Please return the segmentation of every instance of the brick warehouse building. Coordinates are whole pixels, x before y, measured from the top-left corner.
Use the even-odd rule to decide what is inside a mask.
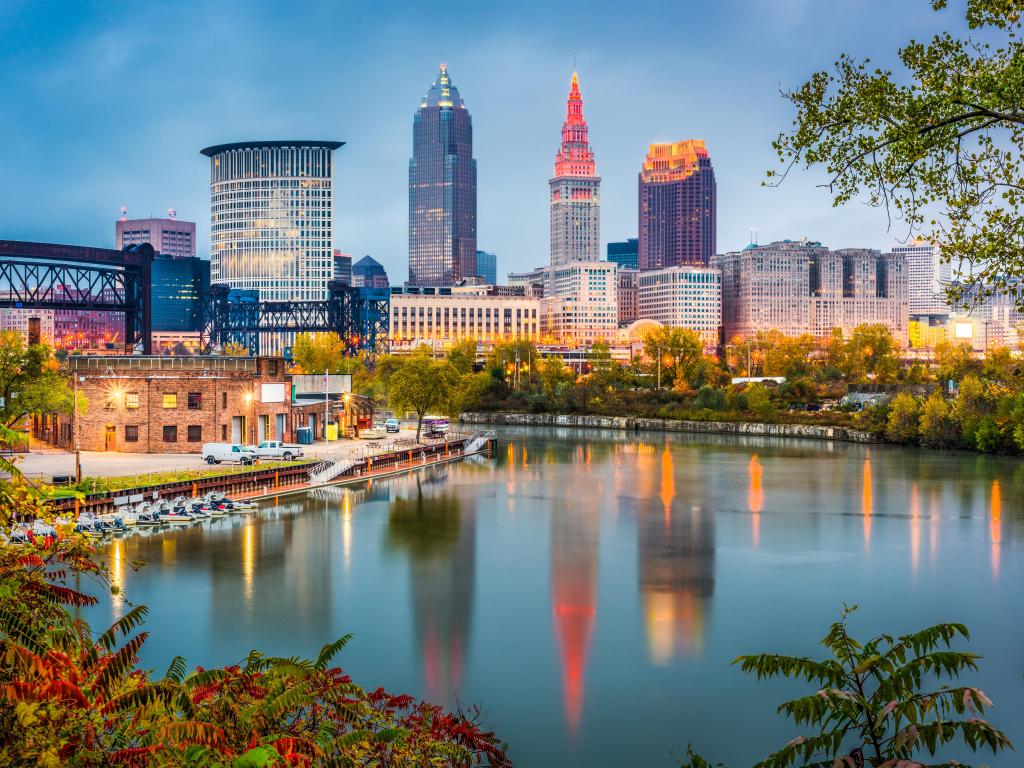
[[[285,360],[273,357],[177,357],[135,356],[85,357],[71,356],[67,363],[89,405],[81,415],[78,439],[82,450],[148,453],[199,453],[204,442],[232,442],[251,443],[268,439],[294,440],[291,420],[291,386],[285,374]],[[71,425],[49,418],[37,426],[37,434],[72,450],[75,446]]]

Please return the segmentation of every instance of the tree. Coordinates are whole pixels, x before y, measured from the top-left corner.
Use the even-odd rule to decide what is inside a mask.
[[[477,341],[474,339],[463,339],[456,342],[450,346],[447,352],[447,359],[451,363],[458,373],[463,374],[471,373],[476,362],[477,348]]]
[[[881,382],[890,382],[895,380],[899,369],[898,346],[889,329],[883,324],[863,324],[854,328],[846,345],[845,363],[847,375],[853,379],[859,379],[869,374]]]
[[[1004,345],[987,350],[982,365],[982,375],[987,379],[1009,384],[1018,382],[1023,372],[1019,361],[1013,357],[1010,349]]]
[[[3,426],[12,427],[27,415],[50,412],[69,413],[73,410],[73,393],[67,377],[62,371],[49,346],[40,344],[26,347],[21,334],[14,331],[5,331],[0,334],[0,395],[3,399],[0,409],[0,420]]]
[[[944,256],[971,278],[948,287],[952,303],[982,301],[996,288],[1007,289],[1024,305],[1024,295],[1012,280],[1024,267],[1024,217],[1020,211],[1024,193],[1024,78],[1020,77],[1024,46],[1021,35],[1022,7],[1013,0],[966,0],[966,19],[971,30],[981,31],[983,39],[942,34],[927,42],[911,42],[898,53],[905,71],[897,74],[842,53],[831,71],[818,71],[800,88],[783,94],[797,109],[791,131],[781,134],[773,144],[784,168],[768,172],[768,184],[778,184],[794,165],[823,167],[828,175],[827,187],[836,206],[860,197],[903,222],[908,236],[917,234],[942,246]],[[936,10],[946,9],[947,0],[930,0]]]
[[[925,401],[921,409],[918,430],[922,444],[929,447],[944,448],[952,446],[955,442],[955,426],[949,415],[949,409],[945,399],[940,392],[933,392]]]
[[[248,348],[242,344],[237,342],[228,342],[221,347],[221,355],[232,357],[245,357],[250,356],[250,352]]]
[[[756,344],[763,353],[763,363],[762,370],[764,376],[781,376],[790,379],[809,375],[814,371],[815,361],[812,355],[816,347],[815,339],[807,334],[795,337],[788,336],[776,330],[757,333]]]
[[[933,759],[947,746],[960,742],[971,752],[988,748],[994,753],[1013,748],[1007,736],[982,718],[991,702],[979,688],[965,685],[946,685],[923,691],[921,685],[945,678],[952,681],[967,671],[977,671],[979,655],[954,649],[954,641],[970,639],[968,629],[960,623],[941,623],[898,638],[883,633],[863,643],[849,634],[848,621],[856,606],[844,609],[821,642],[829,656],[822,660],[765,653],[738,657],[734,663],[759,680],[779,677],[807,681],[816,689],[804,696],[783,703],[778,710],[807,730],[758,763],[755,768],[795,768],[799,766],[850,768],[924,768],[925,753]],[[691,751],[685,768],[710,768],[709,763]],[[959,763],[939,757],[935,767]]]
[[[935,359],[938,366],[937,376],[941,384],[945,385],[947,381],[960,381],[967,372],[975,367],[971,345],[965,342],[956,343],[948,340],[944,340],[935,345]]]
[[[516,375],[516,367],[518,362],[518,372],[520,379],[531,373],[530,367],[542,358],[531,341],[523,338],[496,342],[486,361],[490,370],[500,369],[502,380],[514,379]]]
[[[768,388],[763,384],[758,381],[749,385],[745,388],[746,402],[747,409],[760,419],[765,420],[771,415],[774,409],[771,400]]]
[[[907,393],[898,393],[890,403],[885,433],[888,440],[898,443],[912,443],[917,437],[920,417],[917,399]]]
[[[459,377],[453,366],[448,361],[436,361],[423,354],[414,354],[403,361],[390,376],[388,398],[389,405],[397,411],[414,411],[417,416],[417,427],[416,440],[420,441],[422,421],[426,414],[433,410],[448,412],[452,410],[454,393],[459,381]]]
[[[292,358],[295,364],[301,368],[303,373],[314,374],[330,373],[335,374],[342,373],[343,358],[345,357],[345,344],[336,333],[300,333],[296,335],[292,349]]]
[[[662,326],[647,333],[643,339],[645,357],[653,361],[657,370],[659,362],[662,375],[668,374],[672,381],[678,376],[682,376],[688,383],[694,377],[703,361],[703,343],[699,335],[691,329]]]

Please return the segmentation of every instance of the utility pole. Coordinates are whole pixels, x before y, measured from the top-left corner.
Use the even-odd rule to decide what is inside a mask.
[[[751,378],[751,355],[750,340],[748,336],[747,341],[747,378]]]
[[[660,390],[661,388],[661,349],[660,345],[657,349],[657,389]]]
[[[327,447],[328,443],[329,402],[329,377],[328,370],[325,368],[323,379],[325,399],[325,413],[324,432],[325,448]]]
[[[76,484],[81,483],[80,446],[80,435],[78,419],[78,399],[77,394],[79,379],[77,371],[74,374],[73,401],[73,426],[75,449],[75,476]]]

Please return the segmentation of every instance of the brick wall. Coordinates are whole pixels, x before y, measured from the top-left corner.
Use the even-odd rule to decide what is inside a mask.
[[[79,439],[82,450],[151,453],[199,453],[204,442],[255,442],[259,439],[294,439],[290,417],[290,384],[285,381],[283,367],[263,364],[258,372],[211,370],[178,371],[174,370],[111,370],[104,372],[80,372],[79,391],[89,400],[86,412],[80,415]],[[283,402],[261,402],[264,384],[284,384]]]

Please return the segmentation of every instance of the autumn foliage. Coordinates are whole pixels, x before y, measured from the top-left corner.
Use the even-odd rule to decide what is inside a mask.
[[[0,766],[230,766],[236,768],[267,766],[508,766],[503,743],[479,726],[477,711],[451,713],[408,696],[363,689],[332,662],[349,637],[325,646],[316,659],[270,657],[254,651],[237,664],[217,669],[197,668],[187,674],[185,660],[177,657],[159,678],[139,667],[139,653],[148,635],[142,628],[147,609],[138,605],[98,636],[68,609],[97,603],[96,598],[70,586],[85,577],[105,582],[87,543],[74,534],[32,541],[22,546],[0,545],[0,735]]]

